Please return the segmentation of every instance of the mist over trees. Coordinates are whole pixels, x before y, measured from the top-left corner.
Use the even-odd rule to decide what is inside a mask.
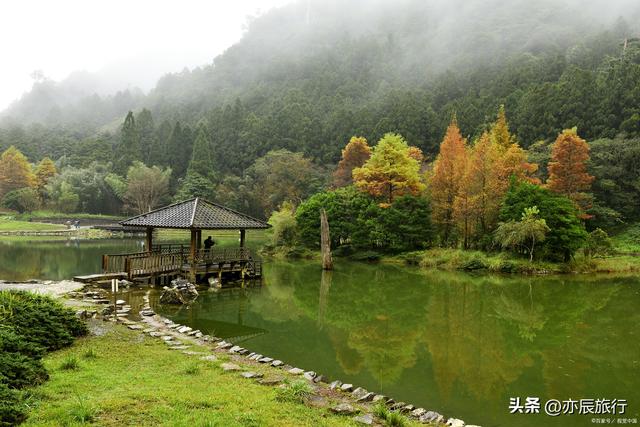
[[[562,130],[577,127],[580,136],[593,145],[590,174],[595,176],[593,209],[612,207],[626,219],[639,217],[640,209],[626,202],[640,198],[632,183],[634,172],[625,167],[640,148],[640,43],[636,17],[640,17],[640,5],[622,1],[563,2],[552,0],[535,2],[461,1],[301,1],[269,12],[249,22],[244,38],[208,65],[163,77],[148,94],[132,90],[105,96],[90,94],[90,86],[40,80],[33,90],[2,113],[0,120],[0,151],[16,146],[33,164],[49,156],[62,176],[68,176],[68,196],[73,174],[64,169],[79,169],[100,177],[103,199],[90,210],[120,211],[123,205],[106,176],[124,178],[135,161],[172,171],[168,186],[172,200],[195,196],[213,198],[263,218],[289,195],[302,199],[328,183],[346,143],[355,135],[375,142],[394,132],[423,153],[426,164],[434,160],[453,112],[462,136],[472,141],[490,129],[500,104],[508,111],[510,131],[521,148],[527,149],[532,162],[541,165],[535,176],[544,182],[553,141]],[[311,182],[282,189],[277,181],[270,185],[280,194],[267,201],[259,183],[272,163],[299,165]],[[282,180],[298,169],[282,168]],[[78,200],[77,210],[89,202]]]

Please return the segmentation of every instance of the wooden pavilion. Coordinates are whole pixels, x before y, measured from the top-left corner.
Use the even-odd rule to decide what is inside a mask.
[[[223,273],[238,273],[243,278],[261,276],[261,261],[255,257],[245,245],[246,230],[259,229],[266,229],[270,227],[268,223],[201,198],[194,198],[145,213],[120,222],[121,226],[138,228],[146,231],[144,252],[126,254],[102,255],[103,276],[117,277],[122,276],[130,280],[147,281],[151,283],[163,283],[177,276],[187,276],[193,283],[216,273],[221,282]],[[239,230],[239,247],[202,249],[202,230]],[[190,245],[155,245],[153,239],[155,229],[177,229],[190,231]]]

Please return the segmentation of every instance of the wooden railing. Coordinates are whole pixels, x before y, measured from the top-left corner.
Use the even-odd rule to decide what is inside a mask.
[[[207,250],[202,249],[197,251],[193,260],[188,246],[180,245],[164,245],[162,246],[154,246],[152,252],[142,252],[119,254],[108,254],[102,256],[102,265],[103,273],[126,273],[128,277],[146,274],[154,274],[176,270],[193,263],[198,264],[211,264],[230,263],[255,260],[249,248],[219,248]]]

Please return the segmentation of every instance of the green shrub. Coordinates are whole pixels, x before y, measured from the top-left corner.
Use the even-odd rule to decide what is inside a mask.
[[[23,354],[15,352],[2,352],[0,355],[0,381],[11,388],[21,388],[42,383],[48,379],[48,375],[40,360],[32,358]]]
[[[75,337],[85,335],[87,331],[85,324],[76,317],[72,311],[66,308],[60,303],[48,297],[24,292],[0,291],[0,322],[12,325],[14,332],[27,338],[26,340],[43,347],[49,351],[56,350],[71,344]]]
[[[6,427],[18,425],[26,419],[26,407],[23,402],[22,393],[17,390],[10,388],[0,380],[0,427]]]

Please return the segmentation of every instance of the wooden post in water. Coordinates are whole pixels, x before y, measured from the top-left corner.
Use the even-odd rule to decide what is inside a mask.
[[[322,268],[325,270],[332,270],[333,264],[331,255],[330,242],[330,237],[329,226],[325,209],[323,208],[320,213],[321,229],[321,240],[322,262]]]

